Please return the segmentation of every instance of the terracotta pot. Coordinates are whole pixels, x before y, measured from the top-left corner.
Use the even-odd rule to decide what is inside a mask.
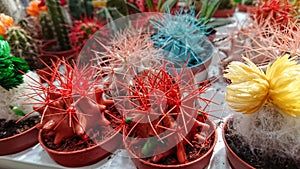
[[[135,165],[138,169],[179,169],[177,168],[184,169],[203,169],[207,167],[209,165],[211,157],[213,153],[213,150],[217,142],[218,138],[218,136],[216,130],[214,132],[214,142],[213,144],[207,152],[201,157],[195,160],[184,164],[168,165],[158,164],[152,163],[148,161],[142,159],[136,156],[128,147],[126,143],[126,141],[124,141],[124,144],[126,149],[129,153],[132,158],[132,160]]]
[[[39,48],[42,55],[48,55],[46,56],[53,55],[60,57],[60,58],[63,57],[67,58],[71,56],[76,58],[79,53],[80,52],[76,49],[72,49],[64,51],[49,51],[49,49],[54,48],[52,47],[57,45],[57,41],[55,40],[49,40],[42,44]]]
[[[225,132],[227,128],[228,122],[233,119],[230,118],[226,120],[223,127],[222,132],[222,136],[225,144],[226,154],[227,158],[232,169],[256,169],[250,165],[237,156],[232,150],[229,146],[225,138]]]
[[[45,145],[43,141],[42,134],[43,130],[40,130],[38,137],[38,140],[43,149],[47,151],[48,155],[57,163],[66,167],[80,167],[90,165],[95,163],[107,157],[108,156],[117,149],[120,144],[122,145],[122,137],[120,133],[121,127],[120,130],[103,142],[99,144],[85,149],[74,151],[66,152],[62,152],[50,149]]]
[[[235,12],[235,8],[231,8],[233,9],[224,9],[218,10],[214,13],[213,17],[218,18],[223,18],[232,17]]]
[[[38,143],[38,130],[35,125],[34,127],[31,128],[23,132],[13,136],[1,139],[0,140],[0,155],[7,155],[16,153],[22,151],[31,147]]]

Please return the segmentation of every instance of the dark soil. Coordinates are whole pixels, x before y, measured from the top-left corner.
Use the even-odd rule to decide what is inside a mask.
[[[36,125],[40,121],[40,117],[36,116],[34,116],[25,119],[17,123],[15,122],[17,121],[13,120],[6,121],[6,119],[0,119],[0,139],[1,139],[13,136],[21,133],[27,130]]]
[[[53,134],[47,132],[41,133],[43,134],[44,144],[49,148],[57,151],[61,151],[66,152],[79,150],[97,145],[98,144],[110,137],[117,132],[118,128],[121,125],[114,120],[113,120],[108,116],[105,117],[109,120],[110,120],[111,124],[110,126],[99,126],[95,128],[90,129],[86,132],[89,137],[87,138],[83,138],[78,136],[74,136],[66,139],[61,142],[63,143],[58,144],[54,144],[54,135],[52,136],[48,136]],[[110,113],[115,116],[119,119],[122,119],[122,117],[118,112],[114,111],[114,112]]]
[[[188,162],[193,161],[201,157],[210,149],[214,142],[214,135],[212,135],[206,142],[202,143],[201,143],[194,141],[191,143],[195,146],[193,147],[192,147],[189,145],[188,144],[185,148],[185,151],[187,155],[187,158]],[[177,156],[174,152],[173,154],[162,160],[159,160],[161,161],[157,164],[169,165],[173,165],[178,164],[180,163],[177,161]]]
[[[225,137],[226,141],[229,146],[233,151],[236,154],[242,159],[249,164],[255,168],[260,169],[300,169],[300,161],[297,161],[289,157],[289,155],[282,152],[275,152],[271,154],[263,154],[260,150],[256,149],[252,152],[249,145],[247,145],[242,137],[233,133],[233,122],[229,120],[227,127],[231,129],[231,131],[226,130],[225,133]]]

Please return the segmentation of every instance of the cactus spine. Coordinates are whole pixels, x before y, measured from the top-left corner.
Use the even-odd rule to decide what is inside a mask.
[[[49,13],[50,16],[54,26],[55,33],[58,43],[60,50],[67,50],[71,49],[71,47],[68,35],[69,31],[68,26],[67,28],[67,23],[66,19],[63,14],[63,9],[60,5],[60,4],[59,0],[46,0],[46,5],[48,9]]]
[[[29,65],[31,70],[33,70],[37,68],[38,58],[38,49],[34,41],[30,35],[22,28],[18,26],[13,26],[9,28],[8,29],[6,35],[6,39],[10,45],[11,49],[11,52],[14,56],[19,57],[27,61],[28,65]]]
[[[43,12],[40,14],[39,21],[39,22],[41,26],[42,32],[44,39],[48,40],[53,39],[55,38],[54,33],[54,29],[52,21],[48,13],[47,12]]]

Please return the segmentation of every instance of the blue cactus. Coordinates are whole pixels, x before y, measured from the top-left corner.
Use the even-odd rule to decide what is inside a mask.
[[[155,20],[150,21],[153,25],[154,30],[157,31],[150,37],[154,43],[154,47],[159,48],[165,57],[173,62],[177,65],[182,65],[183,63],[187,63],[187,67],[191,67],[201,63],[207,59],[212,54],[213,50],[213,45],[206,39],[206,35],[210,34],[211,28],[201,21],[201,17],[199,20],[194,10],[181,10],[175,15],[171,15],[169,11],[162,17]]]

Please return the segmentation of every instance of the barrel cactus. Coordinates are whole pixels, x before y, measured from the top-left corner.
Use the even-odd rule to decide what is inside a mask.
[[[8,28],[6,34],[6,39],[10,45],[11,47],[11,52],[14,56],[19,57],[27,61],[28,65],[29,65],[31,70],[33,70],[37,68],[38,62],[38,49],[36,44],[32,37],[22,28],[19,26],[12,26]]]

